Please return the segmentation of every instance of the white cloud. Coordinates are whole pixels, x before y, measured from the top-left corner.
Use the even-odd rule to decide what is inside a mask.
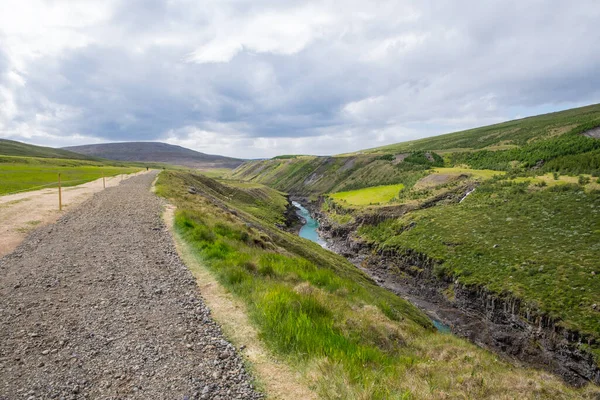
[[[366,55],[362,58],[368,61],[377,62],[386,59],[392,54],[397,56],[412,50],[418,49],[425,42],[429,35],[428,33],[422,33],[410,32],[408,33],[388,38],[383,40],[365,54]]]
[[[214,38],[188,55],[187,60],[191,62],[204,63],[217,62],[228,62],[237,54],[243,50],[259,53],[271,53],[287,55],[294,54],[302,50],[312,41],[324,35],[324,31],[333,26],[337,20],[329,10],[324,10],[309,4],[301,7],[279,11],[266,10],[251,16],[242,15],[221,20],[218,28]]]
[[[90,32],[85,32],[87,28],[109,20],[115,2],[110,0],[101,1],[85,0],[72,1],[66,0],[45,1],[41,0],[3,0],[2,5],[3,11],[0,15],[0,37],[4,38],[3,47],[13,63],[16,69],[26,71],[28,62],[32,59],[49,56],[58,56],[65,50],[83,47],[100,40]]]

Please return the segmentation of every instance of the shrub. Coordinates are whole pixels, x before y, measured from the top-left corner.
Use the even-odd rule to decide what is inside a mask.
[[[393,154],[386,154],[377,158],[377,160],[392,161],[396,158],[395,157]]]
[[[590,183],[590,178],[586,176],[582,175],[581,174],[578,178],[578,183],[581,185],[585,185],[589,183]]]

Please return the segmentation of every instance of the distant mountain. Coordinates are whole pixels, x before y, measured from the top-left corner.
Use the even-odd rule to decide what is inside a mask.
[[[62,149],[32,145],[16,141],[4,139],[0,139],[0,155],[48,158],[75,159],[89,160],[94,158],[86,155]]]
[[[65,147],[64,149],[84,155],[122,161],[149,162],[158,162],[184,166],[192,168],[235,168],[243,163],[244,160],[215,155],[206,154],[179,146],[156,142],[125,142],[123,143],[108,143]]]

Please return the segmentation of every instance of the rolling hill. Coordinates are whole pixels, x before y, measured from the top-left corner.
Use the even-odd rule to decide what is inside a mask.
[[[236,169],[229,177],[256,184],[260,183],[295,196],[301,196],[319,219],[321,232],[333,249],[354,260],[374,279],[393,291],[400,287],[423,300],[434,299],[436,315],[460,335],[531,364],[555,372],[573,384],[600,383],[600,272],[598,260],[600,237],[600,142],[597,132],[600,127],[600,105],[593,105],[429,138],[329,157],[299,155],[249,161]],[[452,308],[463,315],[481,315],[476,322],[464,322],[443,310]]]
[[[66,147],[63,149],[90,156],[122,161],[149,162],[157,162],[184,166],[192,168],[235,168],[242,164],[244,160],[215,155],[206,154],[179,146],[156,142],[124,142],[122,143],[108,143]]]
[[[589,106],[507,122],[499,124],[351,153],[334,156],[293,156],[277,157],[267,160],[254,160],[246,162],[235,170],[232,177],[262,183],[287,192],[303,195],[313,195],[357,189],[373,186],[402,183],[409,187],[423,177],[431,167],[468,165],[473,168],[507,171],[528,171],[534,169],[539,171],[578,174],[600,172],[600,141],[586,136],[600,125],[600,104]]]
[[[4,139],[0,139],[0,155],[7,156],[33,157],[46,158],[70,159],[83,160],[95,160],[96,158],[86,155],[62,149],[32,145],[16,141]]]

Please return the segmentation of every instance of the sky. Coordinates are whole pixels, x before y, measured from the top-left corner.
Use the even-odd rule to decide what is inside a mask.
[[[0,137],[54,147],[116,141],[158,141],[185,146],[202,152],[244,158],[259,158],[285,154],[336,154],[481,126],[512,119],[600,102],[600,3],[596,0],[490,0],[354,1],[138,0],[0,0]]]

